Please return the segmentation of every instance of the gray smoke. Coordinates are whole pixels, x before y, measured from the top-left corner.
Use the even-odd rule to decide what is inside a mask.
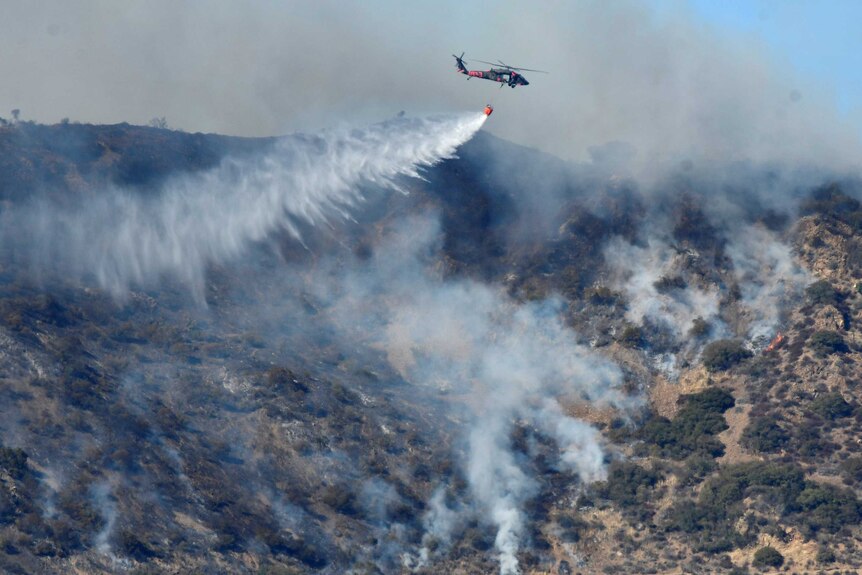
[[[102,554],[116,560],[110,540],[113,533],[118,516],[117,506],[113,496],[113,486],[109,480],[104,480],[94,485],[91,489],[91,494],[92,500],[99,511],[104,524],[102,528],[96,536],[94,542],[97,550]]]
[[[858,166],[859,148],[858,126],[837,115],[827,87],[804,77],[773,56],[755,35],[725,33],[698,22],[682,3],[662,12],[638,1],[551,3],[538,10],[514,1],[496,2],[493,7],[450,0],[428,4],[394,2],[354,3],[331,0],[252,3],[157,1],[121,6],[108,2],[32,2],[6,1],[0,28],[0,75],[13,80],[0,85],[0,110],[22,109],[22,117],[52,122],[66,116],[78,121],[144,123],[156,115],[185,130],[266,136],[293,130],[313,130],[342,121],[364,124],[404,109],[415,114],[458,108],[479,109],[492,98],[498,110],[490,128],[502,137],[571,159],[588,160],[590,148],[612,142],[625,142],[633,152],[632,168],[649,175],[687,159],[696,165],[737,160],[819,163],[828,166]],[[551,71],[548,75],[526,73],[532,85],[514,90],[456,75],[450,54],[466,50],[470,68],[485,68],[476,58]]]

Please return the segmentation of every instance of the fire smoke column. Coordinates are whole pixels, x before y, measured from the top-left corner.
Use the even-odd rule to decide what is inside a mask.
[[[621,393],[622,374],[616,365],[581,344],[564,319],[564,301],[554,298],[535,303],[515,301],[500,287],[465,278],[442,277],[436,265],[443,239],[438,218],[429,214],[405,218],[376,247],[372,257],[345,272],[340,259],[335,270],[337,281],[314,281],[315,286],[340,285],[331,293],[320,292],[319,298],[332,302],[327,312],[339,326],[359,326],[376,348],[384,350],[391,365],[407,384],[433,397],[438,394],[462,398],[455,402],[448,398],[440,403],[442,421],[459,427],[465,448],[459,457],[467,484],[467,491],[453,490],[454,506],[450,508],[438,490],[423,521],[428,536],[416,555],[406,554],[405,568],[424,569],[444,553],[466,519],[474,518],[494,533],[495,552],[501,575],[520,574],[518,557],[530,519],[525,507],[541,486],[511,439],[516,424],[555,441],[559,468],[574,472],[585,483],[605,477],[603,442],[597,430],[567,413],[560,401],[589,402],[590,406],[627,409],[636,402]],[[438,543],[432,552],[430,541]]]
[[[361,129],[341,129],[314,135],[295,135],[282,138],[266,156],[247,159],[228,158],[218,167],[206,173],[172,179],[156,194],[147,196],[120,189],[106,189],[75,211],[43,203],[6,211],[0,219],[0,241],[17,246],[44,270],[56,270],[81,277],[94,276],[101,286],[121,299],[133,284],[152,284],[167,275],[185,282],[201,302],[204,298],[204,272],[207,264],[224,262],[241,254],[248,246],[281,229],[299,237],[298,221],[314,225],[334,216],[346,217],[349,209],[362,199],[358,185],[368,183],[397,190],[399,177],[420,177],[422,169],[454,156],[456,149],[474,136],[488,117],[480,113],[422,118],[398,118]]]

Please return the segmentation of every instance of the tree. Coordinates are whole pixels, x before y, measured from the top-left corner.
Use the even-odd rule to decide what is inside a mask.
[[[819,305],[836,305],[838,302],[838,295],[836,291],[828,281],[824,280],[820,280],[808,286],[805,291],[811,303]]]
[[[718,340],[707,345],[704,349],[702,355],[702,361],[707,370],[711,372],[724,371],[746,359],[752,357],[751,352],[747,350],[739,340]]]
[[[20,113],[20,109],[15,109],[11,110],[11,114],[14,122],[18,122]]]
[[[630,348],[638,348],[643,347],[644,343],[643,330],[638,326],[629,323],[623,330],[618,340],[621,345]]]
[[[817,550],[816,560],[820,565],[834,563],[836,560],[836,556],[833,550],[827,547],[822,547]]]
[[[759,549],[754,553],[753,566],[759,568],[773,567],[777,568],[784,564],[784,558],[781,553],[772,547],[768,546]]]
[[[741,443],[745,446],[757,452],[766,453],[773,453],[778,451],[786,444],[789,439],[788,433],[778,425],[776,421],[772,418],[764,416],[752,419],[743,431],[741,439]]]
[[[824,330],[826,331],[818,331],[813,334],[808,341],[809,348],[818,356],[823,357],[835,353],[844,353],[850,350],[839,332],[832,331]]]
[[[832,420],[851,416],[854,411],[853,406],[846,401],[841,394],[837,393],[827,393],[812,401],[810,405],[810,409],[825,419]]]
[[[148,126],[155,128],[162,129],[168,129],[168,124],[165,117],[154,117],[148,122]]]

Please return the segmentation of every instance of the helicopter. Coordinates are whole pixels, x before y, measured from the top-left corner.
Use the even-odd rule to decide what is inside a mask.
[[[521,85],[522,87],[530,84],[523,75],[518,72],[522,71],[526,71],[542,73],[549,73],[544,71],[510,66],[498,60],[498,64],[479,60],[476,61],[483,63],[502,67],[496,68],[492,68],[486,71],[468,70],[463,59],[464,53],[463,51],[460,57],[452,54],[456,61],[456,67],[458,72],[468,76],[468,79],[474,77],[495,81],[501,83],[501,89],[503,85],[507,85],[512,88]]]

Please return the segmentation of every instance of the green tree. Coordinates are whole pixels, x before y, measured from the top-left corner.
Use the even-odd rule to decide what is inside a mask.
[[[784,564],[784,558],[781,553],[772,547],[768,546],[759,549],[755,552],[753,560],[753,566],[759,568],[773,567],[777,568]]]
[[[707,345],[702,352],[702,361],[707,370],[711,372],[723,371],[728,369],[746,359],[752,357],[751,352],[746,349],[741,341],[737,340],[718,340]]]
[[[838,302],[838,295],[836,291],[828,281],[824,280],[820,280],[806,287],[806,294],[810,302],[817,305],[836,305]]]
[[[808,345],[812,352],[821,357],[836,353],[843,353],[849,351],[849,349],[840,333],[833,331],[825,330],[814,332],[808,340]]]
[[[790,435],[771,417],[758,417],[752,419],[743,431],[741,438],[741,443],[746,447],[760,453],[772,453],[776,452],[786,445]]]

